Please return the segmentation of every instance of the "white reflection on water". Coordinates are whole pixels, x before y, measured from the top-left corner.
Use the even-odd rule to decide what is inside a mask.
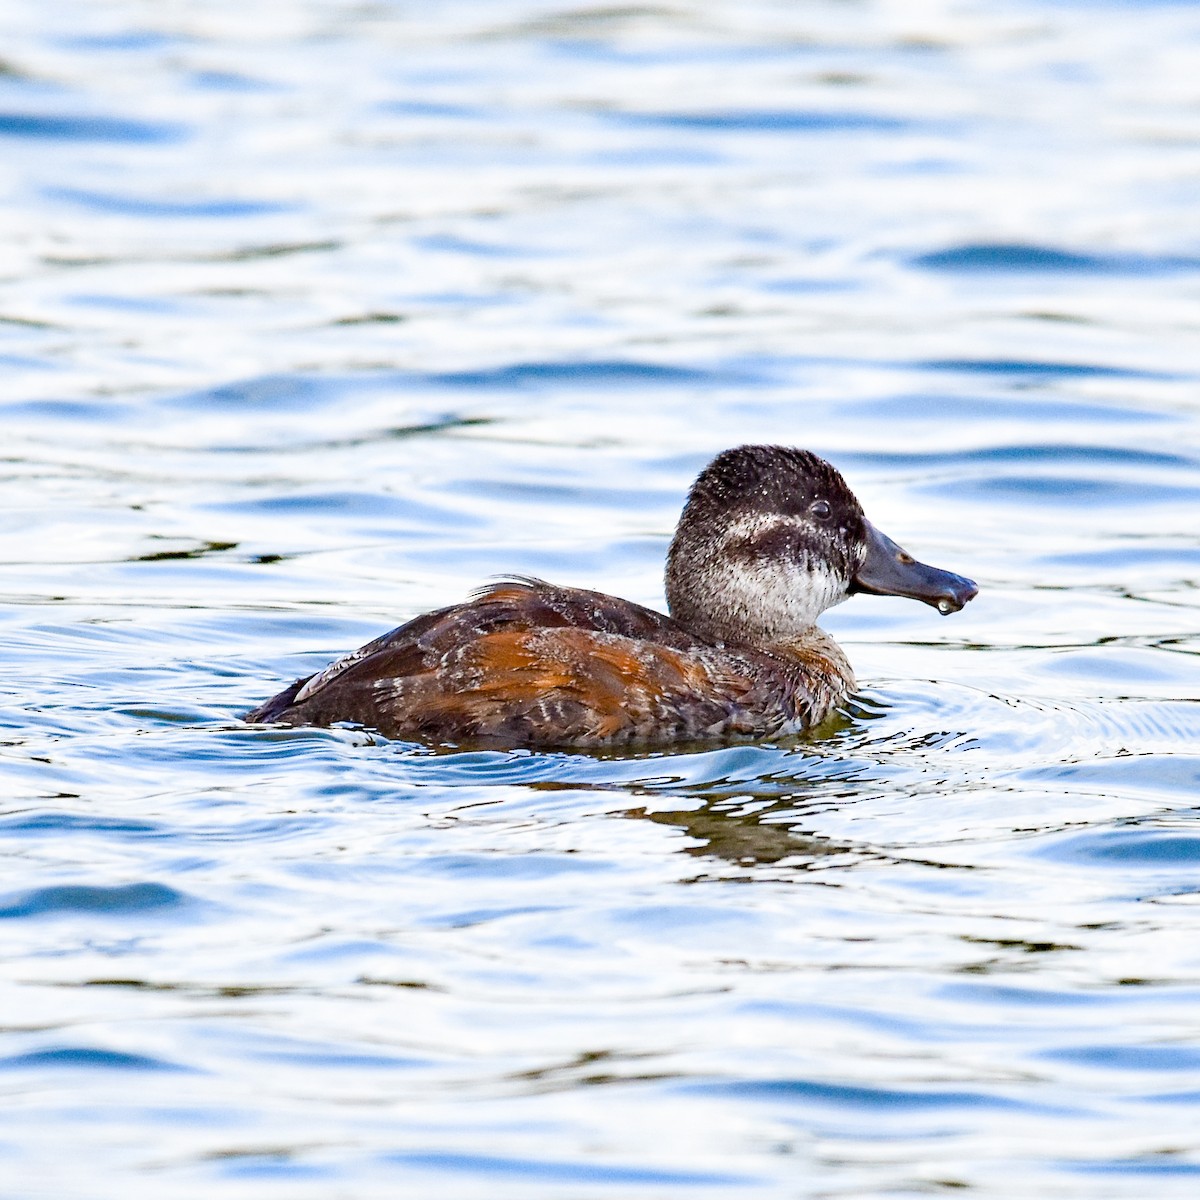
[[[14,1196],[85,1194],[101,1174],[129,1194],[448,1195],[878,1194],[966,1186],[983,1195],[1192,1195],[1200,1165],[1196,998],[1197,532],[1195,12],[1182,5],[706,4],[594,9],[538,4],[368,5],[294,2],[263,6],[64,3],[14,11],[0,53],[0,145],[13,183],[0,227],[4,603],[0,1078],[9,1096],[0,1160]],[[865,684],[841,725],[813,742],[635,756],[431,753],[351,731],[253,731],[236,717],[286,680],[501,571],[539,574],[661,604],[661,558],[687,484],[714,450],[748,439],[806,444],[839,463],[878,524],[923,558],[980,579],[980,599],[948,621],[915,604],[861,597],[828,616]]]

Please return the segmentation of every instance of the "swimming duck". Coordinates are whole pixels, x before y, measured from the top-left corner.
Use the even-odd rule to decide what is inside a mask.
[[[978,593],[972,580],[919,563],[873,526],[836,468],[809,451],[778,446],[750,445],[724,451],[705,467],[691,488],[666,560],[668,616],[618,597],[529,578],[512,578],[483,587],[466,602],[420,616],[292,685],[248,714],[247,722],[298,725],[362,724],[393,737],[440,743],[486,742],[511,746],[593,747],[739,738],[773,739],[820,724],[857,685],[841,647],[815,624],[821,613],[857,592],[911,597],[936,607],[944,615],[959,610]]]

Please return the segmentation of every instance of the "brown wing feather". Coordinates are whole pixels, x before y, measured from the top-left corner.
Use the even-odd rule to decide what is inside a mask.
[[[403,676],[421,669],[421,663],[449,653],[495,630],[528,630],[569,626],[661,641],[668,645],[691,646],[696,640],[668,617],[641,606],[600,593],[554,586],[537,579],[506,580],[479,589],[468,602],[425,614],[355,650],[314,675],[299,681],[246,716],[248,722],[278,720],[285,710],[315,698],[336,679],[341,687],[369,679]]]
[[[489,738],[527,745],[590,745],[737,734],[770,735],[800,715],[812,720],[812,699],[804,692],[795,661],[785,662],[772,655],[714,647],[700,640],[663,614],[601,593],[557,587],[535,580],[514,580],[491,585],[468,602],[419,617],[286,690],[247,716],[247,720],[321,725],[351,720],[393,736],[449,741]]]
[[[698,737],[737,718],[738,700],[750,690],[750,682],[671,649],[608,633],[566,627],[533,631],[507,630],[485,636],[424,675],[380,684],[380,690],[399,703],[386,705],[396,715],[389,723],[394,731],[447,740],[463,738],[500,738],[525,744],[587,745],[660,739],[669,732],[690,730]]]

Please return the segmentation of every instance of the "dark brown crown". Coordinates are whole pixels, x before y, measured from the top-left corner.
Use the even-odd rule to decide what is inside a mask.
[[[861,521],[861,506],[836,468],[810,451],[775,445],[747,445],[724,451],[705,467],[691,488],[685,511],[693,520],[732,513],[777,513],[783,515],[803,515],[816,499],[826,499],[833,511],[832,525],[844,525],[849,520]]]

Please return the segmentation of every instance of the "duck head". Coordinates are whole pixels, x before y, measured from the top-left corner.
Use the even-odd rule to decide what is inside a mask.
[[[972,580],[919,563],[867,520],[857,499],[834,466],[808,451],[778,446],[745,446],[720,453],[700,474],[691,489],[667,557],[666,592],[671,615],[698,635],[714,641],[755,644],[780,644],[794,641],[813,625],[821,613],[857,592],[910,597],[935,607],[945,615],[959,610],[978,593]]]

